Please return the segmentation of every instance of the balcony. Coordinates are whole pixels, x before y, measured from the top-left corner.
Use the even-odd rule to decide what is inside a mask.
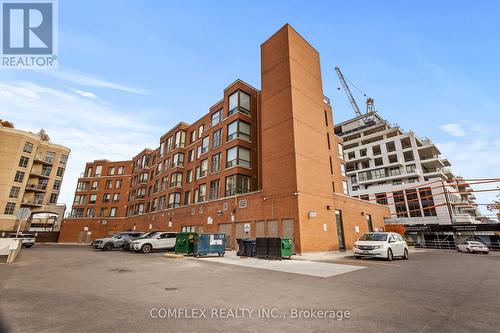
[[[43,199],[26,199],[22,201],[21,205],[23,206],[40,207],[43,205]]]
[[[46,178],[46,179],[50,178],[50,172],[42,171],[31,171],[29,176],[41,178]]]
[[[37,162],[48,165],[52,165],[54,162],[54,157],[47,156],[43,156],[39,155],[34,157],[34,161]]]
[[[46,190],[47,185],[41,184],[27,184],[25,190],[28,191],[41,192],[45,192]]]

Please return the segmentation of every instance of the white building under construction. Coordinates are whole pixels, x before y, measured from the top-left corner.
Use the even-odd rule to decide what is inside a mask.
[[[350,195],[362,199],[388,205],[391,211],[391,217],[386,219],[385,224],[434,224],[479,223],[480,214],[473,193],[463,193],[471,190],[468,184],[452,174],[449,161],[441,157],[439,149],[428,139],[422,139],[412,132],[406,132],[396,125],[392,125],[378,115],[377,111],[372,111],[352,119],[340,123],[335,126],[335,133],[344,140],[344,155],[346,162],[346,173]]]

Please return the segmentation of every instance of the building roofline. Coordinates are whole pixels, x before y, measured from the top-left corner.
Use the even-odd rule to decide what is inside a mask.
[[[373,111],[368,113],[363,114],[360,116],[346,120],[335,125],[334,127],[341,126],[342,126],[351,122],[363,119],[364,118],[371,116],[375,116],[376,117],[380,120],[386,123],[388,122],[380,116],[377,111]]]

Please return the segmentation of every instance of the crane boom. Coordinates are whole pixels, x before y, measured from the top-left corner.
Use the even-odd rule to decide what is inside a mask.
[[[342,73],[339,68],[340,67],[335,67],[335,70],[339,78],[343,88],[353,108],[356,115],[357,116],[362,116],[362,114],[350,90]]]

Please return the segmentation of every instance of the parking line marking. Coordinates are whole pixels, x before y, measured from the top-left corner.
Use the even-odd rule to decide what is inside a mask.
[[[365,263],[375,265],[381,265],[398,267],[401,265],[379,262],[369,261],[365,260],[361,261],[353,260],[334,260],[337,262],[356,263],[360,265],[364,265]]]

